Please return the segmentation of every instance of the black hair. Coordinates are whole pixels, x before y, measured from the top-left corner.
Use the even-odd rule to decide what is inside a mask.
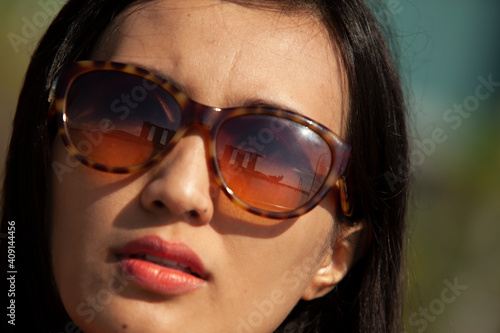
[[[349,103],[345,139],[352,147],[348,178],[349,187],[356,189],[356,211],[366,219],[372,240],[367,252],[335,289],[325,296],[311,301],[300,301],[276,332],[398,332],[402,330],[402,271],[404,255],[405,219],[408,190],[408,149],[404,98],[398,73],[388,46],[376,20],[366,5],[360,0],[285,0],[259,1],[243,0],[232,2],[297,11],[309,11],[320,18],[329,32],[333,43],[339,52],[348,83]],[[16,283],[16,326],[36,327],[39,332],[68,331],[73,325],[60,300],[53,278],[50,254],[50,231],[51,158],[51,137],[53,130],[47,122],[48,98],[50,87],[64,64],[89,57],[100,37],[118,15],[131,4],[144,1],[69,0],[51,24],[32,57],[19,98],[7,160],[3,190],[2,234],[7,233],[8,221],[15,221],[17,278]],[[387,182],[387,172],[398,175],[398,183]],[[7,242],[2,241],[2,253],[6,253]]]

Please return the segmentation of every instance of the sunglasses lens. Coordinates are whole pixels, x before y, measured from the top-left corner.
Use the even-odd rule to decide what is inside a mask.
[[[217,135],[216,152],[218,167],[224,182],[237,198],[253,207],[270,212],[285,212],[294,210],[304,205],[315,195],[326,180],[333,162],[333,155],[329,145],[319,134],[305,126],[288,119],[271,115],[259,114],[248,114],[228,119],[221,126]]]
[[[122,72],[112,71],[95,71],[84,74],[77,78],[69,88],[65,108],[65,119],[67,132],[71,142],[80,154],[98,163],[111,167],[129,167],[138,165],[148,161],[161,151],[174,135],[180,125],[182,114],[180,107],[174,97],[157,84],[142,77]]]

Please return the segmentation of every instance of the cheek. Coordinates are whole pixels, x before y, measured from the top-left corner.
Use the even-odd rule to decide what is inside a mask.
[[[68,177],[64,183],[54,186],[53,196],[52,239],[52,258],[55,281],[66,309],[71,313],[78,307],[78,302],[85,299],[85,295],[91,294],[91,289],[98,289],[97,281],[103,280],[91,267],[98,267],[103,264],[106,256],[100,245],[107,232],[104,225],[97,223],[96,213],[86,204],[90,201],[87,192],[78,191],[77,183]]]
[[[100,175],[89,168],[77,164],[63,175],[62,181],[53,174],[52,187],[52,228],[51,251],[54,277],[60,296],[67,311],[73,318],[78,318],[78,309],[85,308],[86,303],[90,296],[98,295],[100,290],[107,290],[106,281],[112,281],[111,273],[115,271],[109,267],[114,263],[107,246],[113,238],[113,222],[121,207],[116,203],[121,201],[114,200],[105,192],[114,185],[96,186],[101,180],[91,175]],[[66,163],[68,153],[65,149],[56,143],[53,148],[54,154],[54,161],[61,164]]]
[[[323,260],[325,247],[329,247],[333,225],[332,215],[322,208],[318,209],[301,218],[282,234],[266,239],[243,237],[233,237],[230,242],[226,242],[227,248],[225,252],[232,254],[225,267],[231,270],[226,278],[235,281],[231,286],[233,290],[226,294],[236,297],[241,308],[239,312],[238,327],[245,328],[251,328],[262,327],[262,322],[273,321],[275,326],[282,322],[300,299]]]

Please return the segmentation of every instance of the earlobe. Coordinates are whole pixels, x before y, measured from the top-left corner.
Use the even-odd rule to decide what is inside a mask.
[[[340,232],[334,244],[313,277],[310,283],[305,290],[302,296],[302,300],[310,300],[321,297],[333,290],[337,284],[341,281],[356,262],[363,257],[369,247],[371,240],[370,232],[366,226],[366,222],[363,220],[352,226],[348,226]]]
[[[325,295],[330,292],[343,277],[342,273],[343,269],[335,266],[333,258],[333,249],[329,253],[323,262],[321,266],[316,272],[313,278],[310,283],[305,290],[301,298],[304,300],[310,300],[321,297]]]

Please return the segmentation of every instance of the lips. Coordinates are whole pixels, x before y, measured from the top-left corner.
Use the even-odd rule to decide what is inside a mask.
[[[195,290],[206,284],[207,274],[201,260],[188,246],[183,243],[177,242],[167,242],[156,236],[146,236],[130,242],[117,252],[118,257],[123,271],[132,277],[134,282],[141,287],[160,294],[169,295],[181,295]]]

